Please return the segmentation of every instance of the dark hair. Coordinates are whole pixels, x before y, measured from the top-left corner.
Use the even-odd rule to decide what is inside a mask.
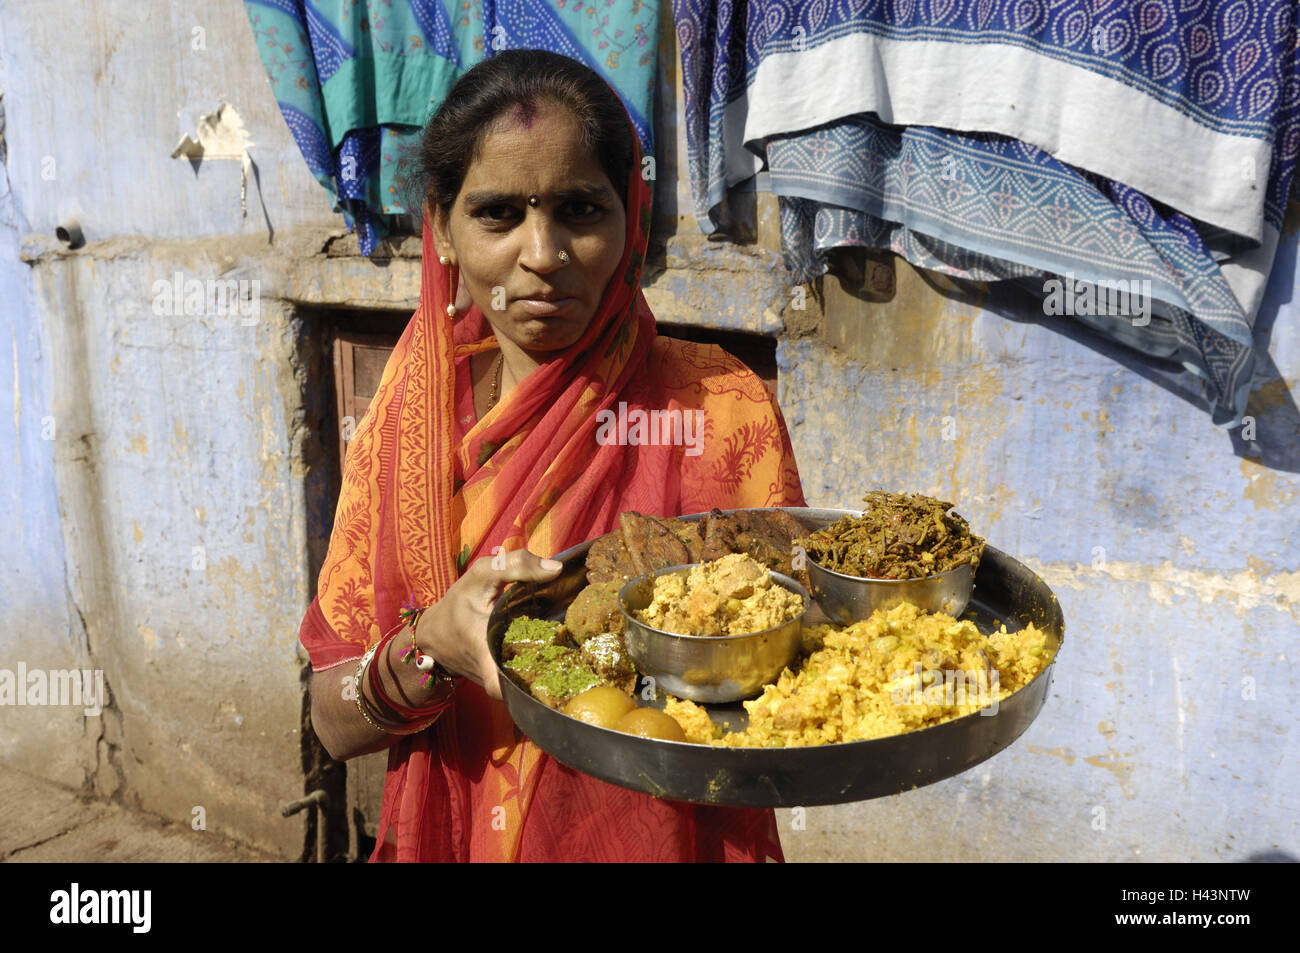
[[[505,50],[473,67],[456,82],[439,108],[424,127],[414,180],[414,194],[447,212],[454,203],[468,171],[493,123],[512,108],[520,109],[525,120],[535,115],[540,102],[548,101],[567,108],[580,125],[582,141],[605,172],[626,208],[626,183],[634,158],[633,132],[624,105],[610,86],[590,68],[565,56],[541,50]]]

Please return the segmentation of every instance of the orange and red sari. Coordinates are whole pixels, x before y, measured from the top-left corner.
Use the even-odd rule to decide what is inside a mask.
[[[650,220],[650,190],[635,162],[629,184],[625,253],[583,338],[529,375],[481,420],[475,420],[468,389],[468,355],[498,347],[489,325],[476,307],[454,321],[445,315],[450,279],[424,229],[421,301],[384,370],[381,384],[349,447],[330,547],[299,635],[316,672],[354,661],[398,621],[398,610],[411,593],[419,606],[437,602],[473,559],[523,547],[545,557],[616,528],[621,510],[671,516],[717,508],[805,504],[790,440],[778,407],[751,370],[718,347],[659,337],[639,285]],[[518,732],[504,707],[475,684],[461,678],[454,706],[426,731],[392,745],[374,861],[757,861],[782,858],[773,811],[700,806],[657,799],[582,775],[549,757]],[[599,410],[621,411],[634,420],[633,411],[704,411],[700,445],[597,440]]]

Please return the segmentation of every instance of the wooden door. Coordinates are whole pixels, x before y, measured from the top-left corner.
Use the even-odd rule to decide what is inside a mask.
[[[379,386],[384,368],[398,340],[392,337],[339,331],[334,341],[333,360],[337,405],[340,465],[346,461],[346,453],[352,434],[366,412]]]

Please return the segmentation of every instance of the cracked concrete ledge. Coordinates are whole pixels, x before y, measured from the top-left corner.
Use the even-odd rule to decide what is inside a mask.
[[[90,799],[79,793],[0,764],[0,863],[49,862],[104,863],[144,862],[283,862],[280,858],[243,845],[214,832],[197,830],[108,802]]]
[[[69,249],[53,236],[35,232],[22,234],[19,243],[19,259],[29,265],[64,259],[88,258],[104,260],[121,257],[155,257],[170,250],[180,252],[195,250],[230,257],[245,255],[252,257],[265,256],[270,252],[273,256],[299,257],[321,254],[334,242],[347,234],[346,229],[330,227],[288,229],[277,233],[275,243],[268,243],[264,235],[235,235],[212,237],[161,239],[149,236],[127,235],[91,240],[77,249]]]

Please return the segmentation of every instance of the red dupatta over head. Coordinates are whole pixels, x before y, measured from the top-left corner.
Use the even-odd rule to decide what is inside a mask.
[[[424,222],[421,302],[384,369],[380,386],[349,447],[331,544],[300,635],[317,671],[352,660],[396,625],[403,601],[427,605],[439,600],[472,560],[521,547],[546,557],[616,528],[620,510],[677,516],[685,499],[721,506],[804,504],[781,412],[751,372],[720,349],[656,339],[655,320],[639,288],[650,223],[651,195],[638,147],[627,185],[625,249],[582,339],[536,369],[458,441],[455,421],[456,359],[498,347],[489,324],[476,306],[453,321],[446,314],[451,283]],[[476,684],[460,679],[456,703],[430,730],[402,739],[392,748],[375,859],[417,860],[640,859],[760,859],[780,856],[772,812],[695,806],[662,801],[583,776],[551,759],[519,734],[502,704],[491,700]],[[713,453],[684,458],[682,446],[637,446],[596,439],[598,411],[619,409],[620,402],[632,408],[702,407]],[[391,828],[397,847],[384,840]]]

